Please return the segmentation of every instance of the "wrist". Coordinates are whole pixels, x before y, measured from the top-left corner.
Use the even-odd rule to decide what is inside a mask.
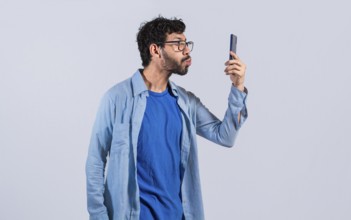
[[[245,88],[243,84],[239,85],[235,85],[233,82],[232,85],[242,92],[244,92]]]

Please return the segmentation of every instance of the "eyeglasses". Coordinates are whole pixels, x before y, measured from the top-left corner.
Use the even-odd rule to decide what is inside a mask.
[[[184,51],[187,46],[189,48],[189,52],[191,52],[193,50],[194,42],[190,41],[187,42],[183,41],[166,41],[163,43],[168,44],[176,44],[178,46],[178,50],[180,51]]]

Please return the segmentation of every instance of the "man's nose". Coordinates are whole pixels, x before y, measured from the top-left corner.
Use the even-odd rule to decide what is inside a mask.
[[[191,52],[189,47],[187,46],[189,45],[186,45],[183,51],[184,56],[185,55],[189,55],[190,53]]]

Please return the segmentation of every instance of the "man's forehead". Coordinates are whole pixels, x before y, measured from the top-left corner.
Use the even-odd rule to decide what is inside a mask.
[[[167,40],[182,40],[186,41],[186,38],[184,34],[182,32],[181,34],[177,33],[171,33],[173,34],[168,34],[167,36]]]

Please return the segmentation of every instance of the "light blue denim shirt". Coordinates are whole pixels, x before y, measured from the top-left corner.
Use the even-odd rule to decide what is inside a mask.
[[[146,104],[148,92],[140,71],[137,71],[131,78],[119,83],[106,92],[101,101],[92,132],[86,165],[88,210],[90,215],[90,220],[139,220],[140,207],[136,165],[137,142]],[[182,177],[181,194],[185,220],[204,220],[204,213],[201,194],[196,137],[197,134],[220,145],[232,148],[239,129],[247,118],[246,101],[246,93],[240,91],[232,86],[228,99],[228,107],[222,121],[212,114],[195,95],[176,85],[172,82],[169,82],[173,94],[177,97],[177,101],[181,111],[182,121],[181,162],[181,173]],[[238,122],[238,113],[242,114]]]

